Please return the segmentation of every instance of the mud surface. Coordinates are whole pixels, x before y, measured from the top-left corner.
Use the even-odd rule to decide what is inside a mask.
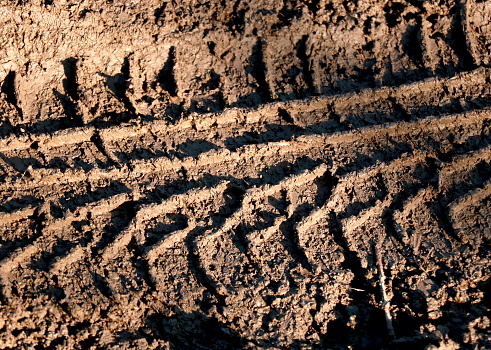
[[[444,1],[324,1],[97,1],[0,1],[0,233],[0,349],[301,349],[480,349],[491,348],[490,314],[491,172],[491,2],[474,0]]]

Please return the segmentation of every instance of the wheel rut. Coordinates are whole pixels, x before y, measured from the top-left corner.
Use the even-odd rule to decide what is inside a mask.
[[[152,4],[144,11],[136,4],[107,4],[100,12],[90,0],[66,7],[61,1],[30,1],[1,6],[0,22],[16,44],[6,43],[9,60],[0,62],[0,348],[75,348],[80,347],[127,348],[394,348],[438,346],[489,347],[489,313],[491,166],[491,72],[485,51],[486,30],[477,29],[476,19],[491,9],[484,1],[471,1],[436,5],[414,1],[371,7],[366,0],[358,3],[368,18],[347,1],[283,1],[280,5],[221,1],[217,12],[214,1],[191,5],[202,10],[193,12],[180,1]],[[50,60],[33,59],[42,52],[49,52]],[[33,39],[40,44],[27,51],[24,46]],[[88,49],[90,40],[97,46],[98,56]],[[376,30],[390,39],[376,37]]]

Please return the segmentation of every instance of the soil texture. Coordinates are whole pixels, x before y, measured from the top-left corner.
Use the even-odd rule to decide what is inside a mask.
[[[0,341],[1,349],[491,349],[491,2],[483,0],[356,0],[208,1],[202,0],[142,1],[0,0]]]

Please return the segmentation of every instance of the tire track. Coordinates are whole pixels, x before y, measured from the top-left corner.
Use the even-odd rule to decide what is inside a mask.
[[[459,165],[463,173],[469,171],[469,167],[464,167],[460,164],[476,164],[472,160],[481,157],[489,152],[487,148],[475,154],[467,155],[454,162],[444,165],[438,172],[434,162],[429,164],[427,173],[430,177],[422,177],[402,191],[378,200],[360,211],[353,211],[348,207],[336,207],[340,204],[333,200],[320,209],[315,211],[300,223],[299,230],[302,234],[306,234],[312,227],[325,225],[327,231],[332,234],[336,243],[344,250],[347,257],[347,267],[353,271],[355,277],[351,288],[366,290],[369,283],[363,280],[362,276],[366,276],[366,269],[356,263],[358,254],[365,255],[357,249],[353,250],[347,240],[344,225],[353,230],[378,217],[385,226],[387,236],[395,238],[397,248],[404,252],[407,240],[400,236],[399,225],[394,217],[394,213],[400,212],[412,202],[423,195],[425,199],[425,206],[432,214],[439,227],[449,239],[459,245],[463,242],[457,235],[451,223],[451,218],[456,211],[450,209],[451,214],[441,212],[442,210],[447,211],[443,206],[446,202],[433,187],[435,174],[447,172],[452,168],[452,174],[458,177],[454,172]],[[350,183],[348,188],[353,189],[357,186],[363,186],[370,177],[374,177],[381,173],[390,174],[395,170],[403,169],[403,164],[413,164],[418,167],[428,161],[427,155],[423,152],[415,154],[408,158],[398,159],[390,163],[372,167],[361,173],[357,173],[355,178],[360,184],[350,182],[352,174],[340,179],[335,192],[335,196],[345,190],[346,182]],[[317,255],[313,246],[303,248],[312,256],[322,260],[322,254]],[[439,212],[434,212],[429,203],[437,203]],[[320,261],[311,260],[311,264],[322,266]],[[485,187],[482,191],[484,199],[488,192]],[[385,189],[384,193],[390,193],[389,189]],[[414,261],[408,261],[411,265]],[[446,223],[442,222],[447,218]]]
[[[440,123],[439,126],[440,127],[446,123]],[[453,165],[452,171],[456,171],[455,170]],[[352,137],[353,134],[350,134],[352,135],[348,135]],[[199,164],[198,167],[202,165],[200,164]],[[445,172],[445,171],[446,170],[442,171]],[[483,152],[485,152],[484,150]],[[366,133],[365,134],[366,136]]]
[[[38,207],[28,206],[11,213],[0,214],[0,223],[7,226],[32,221],[33,238],[14,249],[0,262],[3,302],[11,302],[18,297],[10,290],[16,268],[26,265],[34,277],[63,279],[70,266],[80,265],[81,284],[90,290],[108,317],[118,318],[119,309],[142,302],[136,322],[142,322],[153,299],[165,301],[165,306],[211,315],[258,340],[286,319],[304,325],[319,338],[327,331],[338,304],[370,314],[382,310],[377,304],[381,297],[375,272],[383,267],[385,283],[402,276],[401,265],[420,271],[426,258],[431,264],[443,264],[439,256],[451,253],[456,257],[468,244],[481,244],[466,237],[457,214],[489,197],[489,162],[491,150],[487,137],[491,114],[487,108],[447,114],[448,102],[443,97],[432,102],[430,107],[442,112],[427,116],[410,104],[418,96],[456,90],[487,79],[488,70],[479,70],[450,79],[434,79],[406,86],[363,91],[355,94],[269,104],[255,109],[231,109],[219,114],[193,115],[173,123],[157,121],[103,128],[91,125],[39,135],[12,136],[0,141],[0,150],[8,161],[17,150],[43,155],[42,167],[28,167],[24,173],[7,174],[0,192],[12,199],[28,194],[43,199]],[[74,151],[87,145],[94,154],[93,169],[45,168],[51,152]],[[79,291],[65,283],[54,285],[64,293],[71,291],[81,298],[66,308],[77,313],[76,303],[87,306]],[[252,318],[264,320],[260,328],[248,330],[244,325]],[[376,261],[373,251],[375,242],[386,242],[378,253],[384,261]],[[373,113],[380,107],[388,118],[373,122]],[[384,310],[393,318],[396,335],[399,324],[386,302]],[[137,151],[148,151],[151,155],[133,158]],[[358,321],[357,327],[368,327],[368,321]],[[81,186],[77,191],[63,193],[72,186]],[[257,306],[250,306],[246,300],[259,300]],[[336,291],[331,299],[321,294]],[[203,148],[191,154],[191,147]],[[434,242],[433,251],[425,243]],[[51,207],[60,206],[58,215]]]
[[[280,111],[288,110],[295,124],[304,127],[309,125],[308,120],[302,120],[302,115],[309,115],[315,111],[329,110],[336,115],[343,115],[350,106],[356,105],[359,110],[356,115],[358,125],[363,120],[363,116],[376,106],[370,106],[371,101],[382,98],[391,101],[395,98],[406,98],[410,101],[415,94],[428,93],[433,89],[446,91],[466,88],[467,82],[487,84],[488,70],[478,69],[476,71],[448,79],[431,79],[426,82],[421,82],[397,88],[389,88],[353,94],[349,94],[345,97],[323,98],[316,98],[306,101],[281,102],[267,105],[256,110],[231,110],[219,115],[215,114],[191,117],[173,124],[159,120],[142,125],[130,126],[123,126],[119,125],[100,130],[93,126],[87,126],[70,130],[64,130],[48,135],[28,135],[28,137],[20,138],[13,136],[0,141],[0,152],[5,153],[29,148],[36,143],[45,153],[53,148],[84,142],[99,141],[95,144],[101,153],[112,160],[116,158],[107,149],[101,145],[130,137],[137,137],[142,136],[150,130],[166,130],[166,136],[178,135],[184,131],[189,130],[209,133],[210,127],[222,129],[234,127],[243,132],[258,123],[265,123],[269,124],[280,123],[282,119]],[[330,113],[323,119],[316,118],[315,126],[332,121]],[[368,125],[372,124],[367,120]]]
[[[298,205],[290,204],[285,208],[285,212],[272,221],[261,224],[261,230],[256,229],[253,224],[242,227],[244,220],[254,214],[255,208],[261,205],[262,200],[283,192],[291,191],[313,183],[328,171],[326,165],[321,165],[316,168],[287,178],[275,185],[268,185],[256,188],[251,188],[246,191],[239,208],[220,225],[202,231],[194,250],[202,264],[205,263],[205,271],[210,271],[210,256],[217,256],[222,251],[227,251],[229,255],[234,257],[235,267],[239,266],[251,276],[246,278],[256,280],[248,283],[256,284],[264,277],[274,278],[279,274],[269,265],[280,258],[265,251],[263,247],[270,247],[266,250],[275,251],[281,259],[302,267],[307,271],[311,270],[306,260],[302,258],[302,253],[298,240],[290,235],[295,234],[294,225],[299,220]],[[236,290],[238,281],[234,282],[229,280],[229,276],[224,276],[212,272],[213,279],[219,286],[219,290],[224,291]],[[279,232],[284,238],[277,237]]]
[[[33,216],[38,208],[33,207],[29,207],[24,209],[16,211],[12,213],[1,213],[0,216],[0,224],[5,225],[9,225],[15,222],[27,219]]]
[[[9,284],[7,280],[12,278],[11,271],[16,268],[19,264],[28,262],[37,254],[43,250],[47,237],[51,239],[61,235],[70,224],[81,217],[86,217],[89,215],[96,217],[110,211],[122,201],[127,201],[127,194],[113,196],[112,198],[103,200],[98,203],[91,203],[77,210],[75,215],[70,215],[64,218],[55,221],[51,223],[45,221],[45,214],[36,209],[33,216],[34,220],[33,229],[33,235],[28,244],[18,249],[0,262],[0,274],[4,286]],[[58,264],[59,262],[52,261],[51,264]],[[67,252],[68,256],[71,253]]]
[[[437,136],[443,132],[458,128],[465,124],[469,129],[474,125],[479,125],[490,119],[489,111],[485,111],[467,113],[439,118],[429,118],[425,120],[413,123],[399,123],[385,127],[370,127],[350,132],[338,133],[331,135],[315,135],[299,137],[291,141],[272,142],[267,144],[244,146],[233,152],[226,150],[210,150],[197,158],[189,157],[182,160],[170,159],[162,157],[146,161],[135,160],[124,165],[121,169],[110,169],[106,170],[94,169],[90,171],[66,170],[63,174],[48,170],[40,169],[32,169],[29,180],[21,178],[12,182],[7,181],[0,187],[0,191],[8,192],[14,185],[28,189],[36,188],[41,185],[48,186],[55,184],[67,184],[81,182],[95,182],[101,179],[114,179],[135,178],[149,174],[162,174],[174,172],[184,168],[188,172],[218,166],[218,163],[227,168],[227,163],[238,162],[244,162],[260,158],[266,159],[271,158],[292,156],[299,157],[314,153],[322,153],[326,146],[345,146],[358,142],[372,142],[380,137],[391,138],[416,136],[422,132],[429,134],[433,133]],[[129,173],[126,168],[132,169]]]

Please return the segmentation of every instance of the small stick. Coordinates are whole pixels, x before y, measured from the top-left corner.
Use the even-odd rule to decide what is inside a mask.
[[[380,254],[379,250],[376,246],[375,251],[376,257],[379,273],[380,286],[382,294],[382,307],[385,313],[386,322],[388,331],[391,338],[395,338],[395,333],[392,321],[392,317],[390,311],[390,300],[387,293],[385,282],[386,277],[383,268],[382,258]]]

